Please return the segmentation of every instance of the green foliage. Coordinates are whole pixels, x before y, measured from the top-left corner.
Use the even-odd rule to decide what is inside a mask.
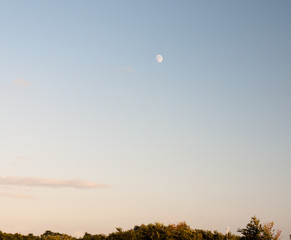
[[[258,220],[255,216],[253,217],[252,217],[250,222],[247,224],[246,228],[242,229],[238,229],[238,233],[239,232],[243,235],[243,239],[248,240],[260,240],[261,238],[262,227],[260,223],[259,218]]]
[[[240,229],[238,229],[238,233],[239,231],[243,236],[243,240],[277,240],[280,238],[281,232],[280,230],[275,231],[275,229],[273,229],[274,224],[273,222],[262,224],[264,225],[261,224],[259,218],[258,220],[255,216],[253,217],[252,217],[250,222],[247,224],[246,228]]]
[[[76,238],[70,236],[65,234],[58,233],[58,232],[56,233],[49,230],[48,230],[43,234],[41,236],[41,240],[75,240]]]
[[[102,234],[94,235],[92,235],[86,232],[83,237],[82,240],[106,240],[106,236]]]
[[[281,234],[281,230],[277,230],[277,232],[274,228],[273,230],[274,222],[269,222],[271,223],[265,223],[263,226],[263,239],[266,240],[276,240],[280,239]]]
[[[278,240],[281,232],[273,230],[273,222],[262,225],[256,217],[253,217],[246,227],[238,230],[242,235],[242,237],[228,233],[227,235],[214,231],[215,232],[197,229],[192,229],[184,222],[176,224],[166,225],[159,223],[136,226],[132,229],[124,231],[120,228],[116,228],[116,231],[108,235],[100,234],[93,235],[86,232],[83,237],[77,239],[77,238],[64,234],[47,230],[47,231],[40,236],[34,236],[33,234],[23,235],[16,233],[17,234],[4,233],[0,231],[0,240]]]

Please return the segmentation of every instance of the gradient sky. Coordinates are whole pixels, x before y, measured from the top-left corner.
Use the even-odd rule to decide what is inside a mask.
[[[81,1],[67,0],[19,1],[1,1],[0,14],[0,196],[0,226],[2,231],[41,234],[47,229],[74,235],[113,232],[117,226],[126,229],[144,223],[160,222],[167,224],[185,221],[192,227],[225,232],[228,225],[234,234],[238,228],[245,226],[254,214],[263,222],[275,221],[275,227],[283,230],[284,240],[291,232],[291,125],[291,0],[271,1],[185,1]],[[161,53],[165,60],[159,64],[154,57]]]

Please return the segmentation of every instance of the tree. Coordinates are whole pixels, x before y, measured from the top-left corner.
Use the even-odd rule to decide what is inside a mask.
[[[253,217],[252,217],[250,222],[247,224],[246,228],[240,229],[238,229],[238,233],[239,232],[243,235],[243,239],[246,240],[279,240],[281,233],[281,231],[279,230],[275,231],[275,229],[273,229],[274,224],[273,222],[262,224],[264,225],[261,224],[259,219],[255,216]]]
[[[273,230],[274,222],[269,222],[271,223],[265,223],[263,226],[263,239],[266,240],[278,240],[280,239],[281,231],[282,230],[277,230],[277,232],[274,228]]]

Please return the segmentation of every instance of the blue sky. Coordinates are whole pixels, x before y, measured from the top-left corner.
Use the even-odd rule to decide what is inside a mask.
[[[175,223],[185,220],[192,228],[216,229],[224,233],[229,225],[232,232],[245,225],[254,214],[264,222],[275,221],[275,227],[282,229],[285,240],[290,233],[291,199],[290,189],[291,99],[291,32],[290,1],[89,1],[3,1],[0,10],[0,111],[0,210],[3,217],[0,221],[1,231],[42,234],[46,229],[77,235],[85,232],[106,233],[114,231],[116,226],[127,229],[139,224],[152,222]],[[165,57],[162,63],[156,63],[157,53]]]

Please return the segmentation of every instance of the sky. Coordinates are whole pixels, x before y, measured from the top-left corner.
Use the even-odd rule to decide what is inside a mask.
[[[228,225],[232,233],[246,225],[255,214],[262,222],[275,221],[275,228],[283,230],[283,239],[289,239],[291,218],[291,125],[291,2],[287,0],[201,1],[156,1],[70,0],[30,1],[3,0],[0,9],[0,179],[0,230],[5,232],[42,234],[47,230],[79,236],[87,232],[94,234],[114,232],[117,226],[128,230],[136,225],[154,223],[174,224],[184,221],[193,228],[226,232]],[[157,53],[164,57],[160,64],[156,59]]]

